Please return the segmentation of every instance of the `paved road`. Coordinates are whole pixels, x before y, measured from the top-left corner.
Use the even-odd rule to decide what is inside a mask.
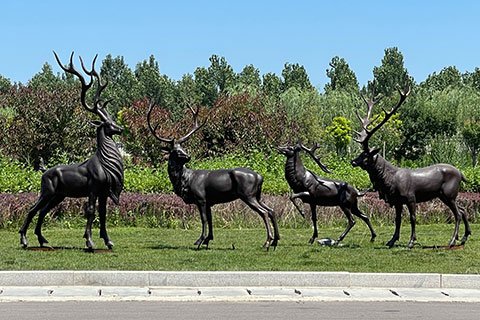
[[[30,319],[69,320],[99,319],[106,320],[122,320],[167,319],[171,320],[184,319],[207,320],[272,319],[278,320],[305,319],[344,319],[348,320],[357,319],[424,319],[449,320],[453,318],[465,320],[472,319],[478,319],[480,312],[480,303],[430,302],[426,303],[416,302],[147,302],[143,301],[115,302],[69,301],[71,302],[12,302],[0,303],[0,309],[1,319],[32,320]]]

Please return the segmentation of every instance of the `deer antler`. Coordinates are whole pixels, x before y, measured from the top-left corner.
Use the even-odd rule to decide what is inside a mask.
[[[74,52],[72,52],[69,62],[68,67],[66,67],[63,65],[55,51],[53,51],[55,57],[57,62],[62,69],[66,72],[77,76],[80,81],[82,86],[81,95],[81,102],[83,107],[87,110],[100,116],[102,120],[106,121],[108,117],[104,108],[111,100],[104,101],[100,96],[102,92],[107,86],[108,82],[103,83],[100,75],[95,69],[95,63],[98,55],[95,56],[92,62],[92,66],[91,70],[87,70],[81,57],[79,57],[83,71],[90,77],[89,83],[86,83],[84,76],[80,72],[76,70],[73,64],[73,60]],[[96,92],[94,98],[92,107],[86,102],[86,93],[91,87],[94,81],[94,77],[97,80],[98,84]]]
[[[173,146],[174,140],[173,138],[165,138],[161,137],[156,134],[156,131],[158,127],[158,124],[155,125],[155,127],[152,126],[151,121],[151,114],[156,104],[153,100],[151,101],[150,101],[148,110],[147,115],[147,121],[148,127],[151,132],[156,139],[162,142],[166,143]]]
[[[368,100],[362,95],[361,96],[364,101],[367,105],[367,113],[363,119],[359,114],[357,110],[356,113],[357,117],[361,123],[362,131],[356,132],[359,138],[353,139],[362,145],[365,151],[369,151],[368,142],[375,132],[379,129],[393,116],[409,94],[410,92],[410,87],[407,87],[407,91],[399,89],[398,90],[400,94],[400,98],[396,106],[395,106],[389,111],[382,109],[384,114],[384,118],[374,127],[370,129],[368,127],[380,117],[380,114],[376,116],[376,118],[372,120],[371,117],[374,105],[381,100],[382,96],[378,96]]]
[[[194,127],[184,136],[178,139],[177,138],[177,143],[181,144],[186,141],[197,131],[206,123],[206,118],[200,125],[198,122],[198,117],[200,110],[200,106],[198,106],[194,109],[190,104],[188,107],[191,112],[193,117]]]
[[[309,154],[310,156],[324,172],[328,173],[332,173],[331,172],[321,161],[315,154],[315,152],[319,147],[319,146],[316,142],[310,149],[303,145],[304,144],[300,144],[301,149],[303,150]]]

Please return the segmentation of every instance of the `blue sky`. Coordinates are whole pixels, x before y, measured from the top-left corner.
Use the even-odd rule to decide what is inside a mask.
[[[192,73],[197,66],[209,66],[208,58],[213,54],[225,57],[237,73],[246,65],[253,64],[263,74],[269,72],[280,74],[285,63],[299,63],[305,67],[313,84],[321,90],[328,80],[325,73],[332,56],[344,57],[363,85],[372,77],[373,67],[380,65],[385,48],[397,46],[404,55],[405,66],[418,83],[430,74],[452,64],[462,71],[471,71],[480,66],[480,1],[403,0],[399,1],[271,1],[267,0],[219,1],[146,1],[106,1],[8,0],[1,3],[0,10],[1,47],[0,52],[0,74],[14,81],[27,82],[47,62],[59,72],[51,50],[56,50],[64,61],[72,50],[89,61],[97,52],[101,60],[109,53],[115,56],[121,55],[133,70],[137,63],[153,54],[159,63],[161,72],[176,80],[186,73]]]

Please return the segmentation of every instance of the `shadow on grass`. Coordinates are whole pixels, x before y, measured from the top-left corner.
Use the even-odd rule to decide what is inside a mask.
[[[92,253],[103,254],[114,253],[114,251],[110,249],[92,249],[75,247],[59,246],[56,246],[52,247],[28,247],[23,250],[32,251],[50,252],[61,251],[82,251],[86,253]]]

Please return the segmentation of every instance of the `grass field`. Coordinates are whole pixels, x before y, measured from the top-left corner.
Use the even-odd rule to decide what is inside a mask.
[[[71,228],[49,227],[44,229],[44,235],[56,249],[52,251],[38,251],[33,247],[38,245],[31,229],[28,234],[32,248],[25,250],[20,247],[17,232],[13,230],[0,230],[3,245],[0,249],[0,270],[192,270],[297,271],[398,272],[480,273],[480,243],[475,236],[480,228],[478,224],[472,225],[473,236],[462,249],[455,250],[422,248],[425,246],[440,246],[447,245],[453,231],[453,224],[417,225],[419,245],[410,250],[405,247],[409,237],[409,224],[403,224],[401,239],[396,248],[388,249],[383,245],[392,236],[393,226],[375,226],[378,236],[376,242],[370,244],[368,228],[359,222],[345,239],[343,245],[338,247],[323,247],[317,244],[309,245],[308,241],[312,231],[308,228],[285,228],[280,230],[282,238],[277,249],[267,251],[261,248],[266,236],[263,229],[216,228],[215,240],[210,243],[210,248],[197,250],[193,243],[198,237],[200,230],[196,228],[190,230],[178,229],[128,227],[113,227],[109,229],[110,236],[115,243],[114,252],[100,253],[87,253],[83,251],[83,230],[79,228]],[[342,231],[341,227],[320,228],[320,237],[329,237],[336,238]],[[97,248],[104,248],[96,228],[95,237]]]

